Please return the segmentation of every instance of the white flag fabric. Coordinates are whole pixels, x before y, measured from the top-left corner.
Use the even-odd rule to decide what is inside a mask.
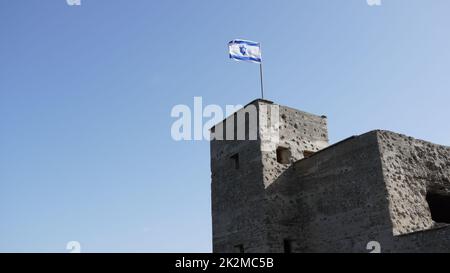
[[[261,43],[244,40],[237,39],[229,42],[229,55],[231,59],[233,59],[241,61],[249,61],[257,63],[261,63],[261,49],[260,44]]]

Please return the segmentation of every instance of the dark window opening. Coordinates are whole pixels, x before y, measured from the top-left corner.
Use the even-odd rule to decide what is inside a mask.
[[[430,210],[432,218],[432,220],[438,223],[446,223],[450,224],[450,195],[445,195],[434,193],[427,193],[426,199],[428,203]]]
[[[285,239],[283,243],[284,243],[284,253],[292,253],[292,240]]]
[[[277,158],[277,162],[283,164],[289,164],[290,162],[291,153],[289,149],[290,148],[282,147],[278,147],[276,151]]]
[[[304,151],[303,152],[304,158],[308,158],[312,156],[315,152],[306,150]]]
[[[239,167],[239,154],[238,153],[234,154],[234,155],[230,157],[233,161],[234,163],[235,169],[239,169],[240,165]]]
[[[238,244],[240,245],[237,245],[234,247],[236,251],[236,252],[240,253],[244,253],[244,245],[242,244]]]

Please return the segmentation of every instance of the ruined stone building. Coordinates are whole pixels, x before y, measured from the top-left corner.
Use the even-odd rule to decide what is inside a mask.
[[[278,116],[279,139],[269,148],[262,146],[267,132],[261,125],[261,119],[270,116],[262,111],[263,106],[277,105],[267,100],[256,100],[248,104],[256,107],[258,119],[256,140],[225,140],[211,139],[213,252],[370,252],[367,245],[374,241],[381,247],[381,252],[450,252],[450,147],[441,146],[392,132],[377,130],[351,137],[333,145],[328,144],[327,121],[326,116],[318,116],[280,105]],[[219,125],[225,128],[226,123],[236,119],[236,113],[212,128],[212,134]],[[269,118],[271,124],[276,124]]]

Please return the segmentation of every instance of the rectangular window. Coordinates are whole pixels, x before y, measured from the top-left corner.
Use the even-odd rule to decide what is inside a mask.
[[[432,218],[432,220],[438,223],[445,223],[450,224],[450,196],[436,193],[432,193],[428,192],[426,198],[427,202],[429,206]]]
[[[234,155],[230,157],[232,159],[235,169],[239,169],[240,166],[239,161],[239,154],[237,153],[235,154]]]
[[[244,245],[242,244],[238,244],[240,245],[237,245],[234,247],[237,253],[244,253]]]
[[[311,151],[306,150],[304,151],[303,152],[304,158],[308,158],[311,157],[314,153],[315,152]]]
[[[292,253],[292,240],[286,239],[284,241],[284,253]]]
[[[289,148],[279,146],[276,151],[277,161],[278,163],[285,164],[289,164],[290,162],[291,153],[289,149]]]

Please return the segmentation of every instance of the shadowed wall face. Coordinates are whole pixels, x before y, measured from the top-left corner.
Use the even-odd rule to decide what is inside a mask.
[[[225,138],[219,139],[213,139],[210,144],[211,154],[211,194],[213,234],[213,252],[250,252],[267,251],[266,244],[266,230],[264,222],[264,188],[262,175],[261,152],[261,142],[259,136],[254,140],[237,140],[237,133],[234,139]],[[215,133],[219,132],[227,135],[226,130],[232,128],[237,129],[238,124],[237,119],[239,111],[236,115],[232,115],[215,127]],[[249,123],[250,119],[245,119],[245,131],[251,130]],[[260,101],[250,103],[259,110]]]
[[[337,145],[328,148],[308,158],[298,161],[267,188],[267,195],[270,202],[271,235],[272,241],[271,247],[278,252],[283,252],[281,241],[286,240],[293,242],[293,252],[366,252],[366,246],[368,242],[374,240],[385,241],[389,236],[392,226],[390,222],[388,206],[386,200],[387,192],[384,185],[376,131],[367,134],[349,139]]]

